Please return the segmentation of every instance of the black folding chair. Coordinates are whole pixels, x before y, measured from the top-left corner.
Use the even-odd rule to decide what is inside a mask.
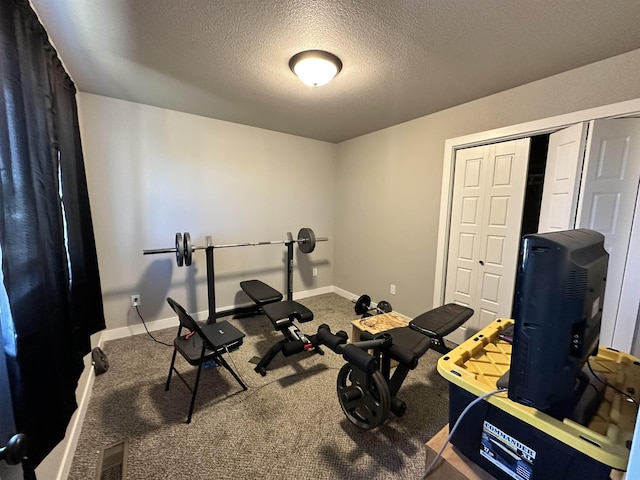
[[[165,392],[169,390],[172,375],[174,371],[191,392],[192,396],[186,423],[190,423],[194,407],[201,371],[204,363],[212,361],[228,370],[244,390],[248,388],[224,359],[222,355],[242,345],[244,334],[227,321],[221,321],[206,325],[197,323],[181,305],[171,298],[167,298],[167,302],[177,314],[180,324],[174,343],[174,350],[166,384]],[[175,367],[176,355],[179,352],[189,364],[198,368],[194,384],[190,385]],[[189,331],[186,335],[182,335],[183,328]]]

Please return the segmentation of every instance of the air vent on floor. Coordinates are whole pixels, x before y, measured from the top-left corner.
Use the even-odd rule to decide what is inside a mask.
[[[122,441],[116,442],[104,448],[100,453],[98,461],[96,476],[96,480],[122,480],[126,479],[127,454],[128,440],[124,440]]]

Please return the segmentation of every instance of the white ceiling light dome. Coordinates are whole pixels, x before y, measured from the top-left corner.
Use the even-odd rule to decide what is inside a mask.
[[[338,57],[328,52],[320,50],[309,50],[298,53],[290,59],[289,65],[291,69],[300,79],[304,83],[310,86],[315,87],[324,85],[330,82],[342,69],[342,63]]]

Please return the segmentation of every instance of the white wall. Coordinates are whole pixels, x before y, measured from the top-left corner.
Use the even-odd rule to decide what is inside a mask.
[[[632,52],[500,93],[339,144],[339,156],[336,197],[335,284],[347,291],[370,294],[374,300],[386,299],[402,314],[412,317],[432,308],[443,164],[444,144],[447,139],[640,97],[640,49]],[[390,283],[397,284],[397,295],[389,295]]]
[[[173,254],[143,256],[143,249],[173,248],[175,233],[189,231],[194,244],[204,246],[206,235],[212,235],[215,244],[278,240],[285,240],[288,230],[295,235],[301,227],[311,227],[318,236],[329,236],[329,242],[319,242],[311,255],[296,254],[294,292],[333,285],[333,223],[335,204],[336,145],[332,144],[85,93],[79,95],[80,124],[108,330],[141,323],[130,306],[130,294],[141,293],[141,314],[149,321],[175,316],[164,300],[171,295],[191,312],[207,312],[205,251],[195,251],[193,266],[178,268]],[[259,278],[280,291],[285,291],[285,245],[263,246],[215,250],[216,302],[218,308],[232,305],[247,298],[237,296],[241,279]],[[318,268],[318,277],[311,276],[312,267]]]

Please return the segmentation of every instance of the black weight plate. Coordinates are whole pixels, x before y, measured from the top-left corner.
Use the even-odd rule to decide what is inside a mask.
[[[339,370],[337,381],[337,394],[340,405],[345,415],[350,422],[362,429],[369,430],[381,425],[387,417],[390,410],[391,398],[389,387],[383,375],[377,370],[369,375],[348,363]]]
[[[183,266],[184,260],[184,247],[182,234],[178,231],[175,236],[176,260],[178,267]]]
[[[391,304],[388,302],[383,300],[379,302],[378,302],[376,308],[380,311],[384,313],[389,313],[393,311]]]
[[[298,234],[297,240],[299,241],[298,245],[301,252],[305,254],[308,254],[314,251],[316,243],[316,238],[314,233],[312,229],[308,228],[301,228]]]
[[[184,252],[184,264],[189,267],[192,263],[193,246],[191,242],[190,232],[184,232],[183,238]]]
[[[367,312],[368,311],[371,304],[371,297],[365,294],[360,296],[356,302],[354,309],[356,314],[361,315]]]

